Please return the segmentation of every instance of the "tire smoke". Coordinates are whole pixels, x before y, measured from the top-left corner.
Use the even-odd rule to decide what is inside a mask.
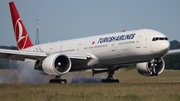
[[[36,84],[45,84],[49,83],[49,80],[55,77],[54,76],[44,75],[46,74],[42,71],[36,70],[35,71],[32,65],[29,65],[32,63],[20,62],[18,60],[18,64],[17,61],[11,61],[3,59],[1,62],[0,79],[0,83],[19,83]],[[74,73],[71,73],[71,72],[64,75],[62,77],[63,79],[67,79],[68,83],[100,83],[104,78],[105,80],[106,76],[94,77],[87,77],[83,75],[79,75],[78,72]]]

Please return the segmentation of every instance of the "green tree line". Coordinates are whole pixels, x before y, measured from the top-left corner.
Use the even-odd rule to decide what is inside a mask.
[[[165,69],[171,69],[180,70],[180,54],[176,54],[172,55],[169,55],[164,57],[165,63]]]

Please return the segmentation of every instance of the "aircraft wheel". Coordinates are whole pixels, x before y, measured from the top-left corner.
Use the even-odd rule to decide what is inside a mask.
[[[53,83],[53,80],[51,79],[50,78],[49,83]]]
[[[114,79],[114,83],[119,83],[119,80],[118,79]]]
[[[55,83],[66,84],[67,82],[67,80],[65,79],[51,79],[50,78],[49,83]]]
[[[103,83],[119,83],[119,80],[117,79],[104,79],[100,82]]]
[[[66,84],[67,82],[67,80],[65,79],[60,80],[61,82],[61,84]]]

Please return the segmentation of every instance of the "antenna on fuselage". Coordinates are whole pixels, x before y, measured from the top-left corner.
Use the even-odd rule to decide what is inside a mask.
[[[122,32],[127,32],[129,30],[122,30]]]

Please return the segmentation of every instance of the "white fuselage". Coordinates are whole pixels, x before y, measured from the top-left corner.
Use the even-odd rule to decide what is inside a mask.
[[[75,39],[62,41],[55,42],[38,45],[25,49],[25,51],[45,52],[49,54],[55,53],[76,54],[91,54],[98,59],[98,64],[94,67],[92,68],[108,68],[108,66],[120,65],[130,63],[146,62],[149,61],[154,58],[160,58],[164,56],[169,50],[169,48],[170,44],[165,35],[157,31],[149,29],[140,29],[142,30],[137,30],[122,32],[107,34],[89,37]],[[72,67],[72,70],[84,69],[88,69],[93,67],[87,66],[76,66]]]

